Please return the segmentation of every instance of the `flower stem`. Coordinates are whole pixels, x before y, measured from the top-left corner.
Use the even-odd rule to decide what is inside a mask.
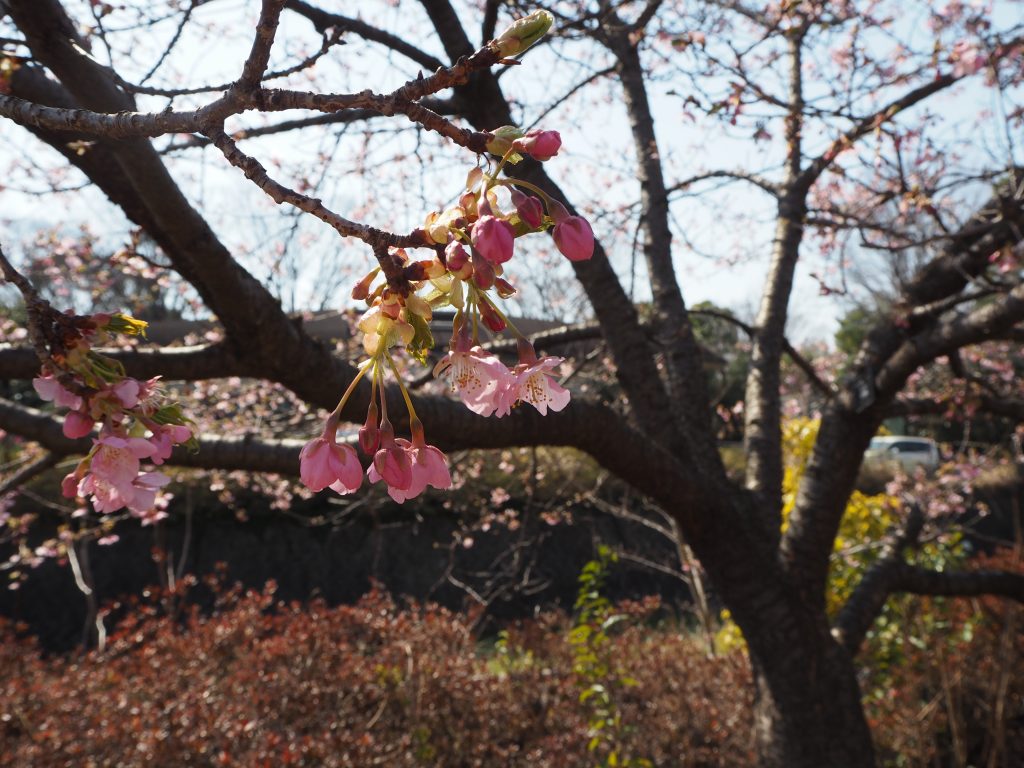
[[[334,410],[331,414],[331,418],[336,418],[340,417],[341,412],[361,379],[371,365],[363,365],[348,387]],[[372,366],[376,366],[375,359]]]

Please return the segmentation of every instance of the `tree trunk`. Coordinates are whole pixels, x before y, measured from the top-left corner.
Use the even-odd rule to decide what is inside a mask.
[[[854,666],[849,654],[831,638],[817,634],[792,639],[769,657],[751,652],[756,689],[755,700],[755,731],[760,765],[764,768],[872,768],[875,764],[872,737],[865,718]]]

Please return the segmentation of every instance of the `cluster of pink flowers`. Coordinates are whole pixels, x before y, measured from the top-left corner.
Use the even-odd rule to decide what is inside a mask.
[[[543,416],[550,410],[559,411],[566,407],[570,399],[569,392],[555,381],[549,373],[563,362],[563,358],[549,357],[538,359],[532,346],[524,340],[519,341],[520,363],[510,370],[498,357],[472,344],[467,334],[459,334],[453,341],[452,350],[435,366],[435,376],[446,376],[454,390],[470,410],[484,417],[494,415],[499,418],[509,414],[514,407],[521,402],[532,404]]]
[[[157,509],[157,494],[170,480],[163,473],[142,470],[141,460],[146,459],[159,466],[170,457],[174,445],[194,443],[193,431],[177,405],[165,403],[158,387],[158,379],[142,381],[126,376],[119,363],[92,350],[93,345],[107,341],[115,334],[137,335],[144,331],[145,323],[123,315],[100,314],[81,319],[74,335],[65,340],[64,349],[51,355],[52,367],[32,382],[40,398],[69,409],[62,426],[65,436],[74,439],[88,437],[99,426],[99,431],[88,454],[62,482],[62,492],[68,498],[89,498],[98,513],[109,513],[124,509],[148,523],[165,515]]]
[[[571,395],[549,375],[563,360],[551,357],[541,359],[499,308],[499,302],[515,294],[515,289],[503,276],[503,265],[513,258],[516,238],[549,230],[557,249],[573,262],[592,258],[595,240],[590,225],[530,183],[500,174],[506,165],[519,162],[525,154],[543,162],[555,156],[562,146],[557,131],[534,130],[527,132],[508,126],[493,131],[488,150],[502,158],[490,172],[474,167],[455,206],[429,215],[423,228],[424,245],[434,250],[432,259],[413,262],[402,248],[387,254],[386,259],[357,283],[351,295],[369,306],[357,324],[368,357],[327,421],[321,434],[305,445],[300,455],[300,480],[314,492],[328,488],[345,495],[361,487],[364,471],[355,446],[336,441],[341,412],[361,378],[371,372],[372,388],[366,421],[359,431],[358,446],[369,461],[365,474],[371,482],[384,482],[392,499],[401,502],[419,495],[429,486],[445,490],[452,482],[444,453],[428,443],[391,350],[402,349],[423,364],[434,342],[428,326],[435,308],[449,306],[455,309],[451,350],[435,368],[435,375],[447,375],[453,389],[475,414],[503,417],[522,401],[532,404],[541,414],[565,408]],[[477,334],[480,325],[497,334],[511,327],[519,341],[519,363],[510,369],[494,355],[482,350]],[[397,381],[409,414],[410,438],[397,437],[387,413],[383,385],[389,369]]]

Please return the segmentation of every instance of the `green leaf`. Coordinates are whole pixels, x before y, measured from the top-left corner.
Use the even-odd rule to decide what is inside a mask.
[[[426,320],[412,312],[408,312],[409,321],[415,331],[414,337],[407,347],[410,354],[419,362],[425,365],[427,361],[427,355],[434,346],[434,340]]]

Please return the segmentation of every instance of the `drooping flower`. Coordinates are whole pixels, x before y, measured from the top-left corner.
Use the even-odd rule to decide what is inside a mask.
[[[388,494],[398,504],[421,494],[428,485],[443,490],[451,487],[451,476],[443,453],[437,447],[424,444],[419,447],[402,438],[397,438],[395,442],[397,447],[403,451],[408,458],[410,471],[410,482],[407,488],[403,489],[388,483]],[[368,471],[368,479],[375,483],[384,479],[374,464]]]
[[[140,382],[130,378],[125,378],[112,387],[113,392],[120,401],[123,408],[129,409],[134,407],[139,402]]]
[[[374,455],[372,464],[368,469],[367,474],[372,483],[382,479],[390,489],[401,491],[408,490],[412,482],[412,476],[411,457],[408,451],[409,441],[394,438],[394,431],[390,422],[385,419],[382,423],[380,429],[380,446]]]
[[[154,454],[150,457],[155,465],[160,465],[170,457],[174,446],[186,442],[192,438],[192,431],[187,426],[174,424],[156,425],[152,428],[153,434],[148,440],[154,447]]]
[[[76,489],[76,495],[90,498],[97,512],[101,513],[111,513],[126,507],[134,513],[139,514],[146,513],[154,507],[157,491],[171,480],[159,472],[148,472],[137,475],[128,483],[115,483],[90,471],[83,476]]]
[[[315,492],[328,487],[342,495],[354,492],[362,485],[362,468],[354,449],[346,444],[339,445],[336,441],[337,422],[331,418],[322,435],[308,442],[300,452],[300,478],[303,484]]]

